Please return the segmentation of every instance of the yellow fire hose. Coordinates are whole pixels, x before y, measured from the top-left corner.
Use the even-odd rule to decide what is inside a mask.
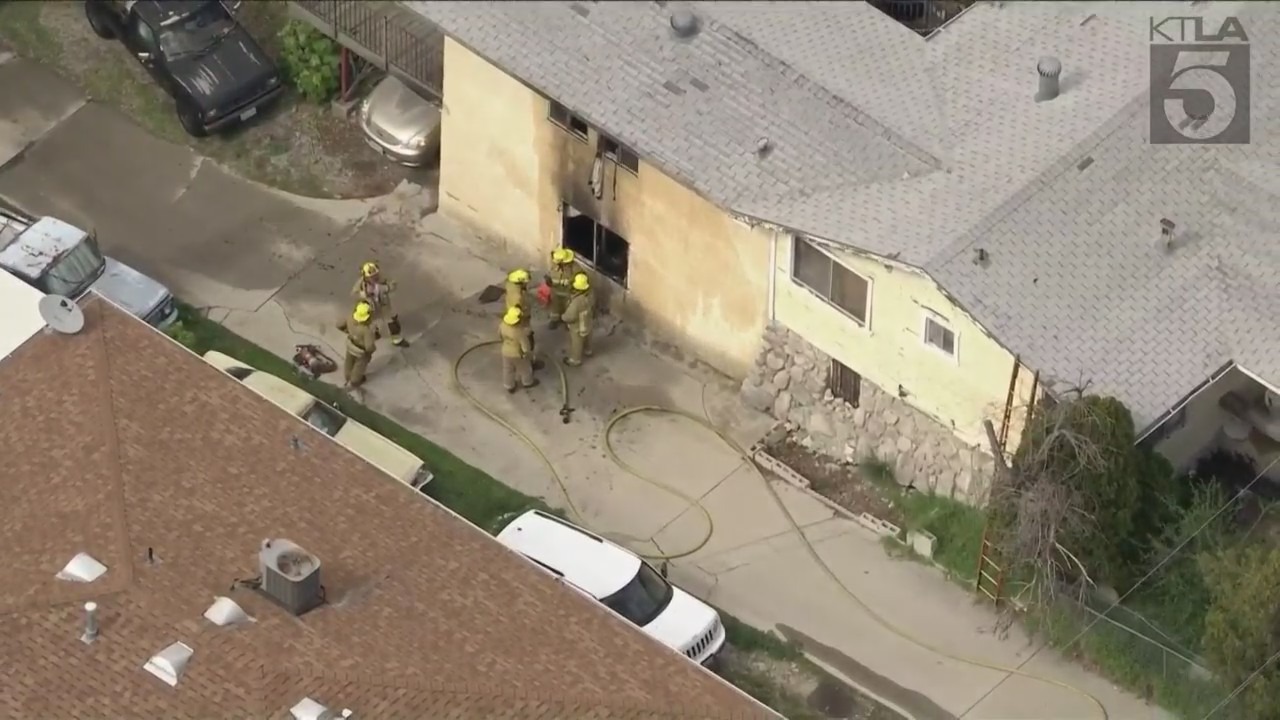
[[[878,624],[891,633],[940,657],[971,666],[1023,677],[1061,688],[1086,698],[1096,705],[1103,720],[1110,720],[1102,701],[1086,691],[1064,682],[1010,667],[954,654],[922,640],[891,622],[872,608],[834,572],[813,546],[772,485],[747,451],[709,420],[682,410],[656,406],[638,406],[622,409],[610,417],[602,432],[602,440],[609,459],[622,470],[641,481],[681,499],[699,510],[706,520],[706,529],[702,538],[688,549],[677,552],[641,555],[647,559],[656,561],[673,560],[690,556],[705,547],[714,533],[714,521],[706,507],[695,497],[645,476],[616,454],[611,438],[619,422],[629,417],[647,413],[680,416],[712,432],[736,453],[756,474],[801,541],[807,553],[840,590]],[[466,358],[479,349],[499,344],[500,339],[473,344],[457,357],[453,366],[453,379],[457,390],[479,410],[530,448],[542,461],[556,482],[575,521],[585,526],[589,524],[578,509],[563,479],[543,450],[527,435],[476,398],[461,381],[460,370]],[[569,389],[567,376],[562,364],[552,360],[558,372],[564,408],[569,408]]]

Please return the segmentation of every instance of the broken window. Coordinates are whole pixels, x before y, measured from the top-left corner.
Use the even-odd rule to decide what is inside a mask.
[[[583,262],[593,267],[596,271],[623,286],[627,285],[629,266],[629,243],[625,238],[570,206],[565,205],[563,227],[562,246],[574,251]]]
[[[575,136],[584,140],[588,138],[589,126],[586,121],[574,114],[566,107],[554,101],[549,101],[549,117],[551,121]]]
[[[634,174],[638,174],[639,168],[639,159],[636,153],[629,148],[601,132],[598,136],[598,150],[600,154],[610,159],[623,168]]]
[[[832,358],[829,372],[828,387],[834,397],[849,403],[854,408],[859,407],[861,378],[859,374],[836,360]]]

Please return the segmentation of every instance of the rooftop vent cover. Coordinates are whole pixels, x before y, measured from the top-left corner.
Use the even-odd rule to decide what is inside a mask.
[[[150,658],[144,665],[143,669],[172,687],[176,687],[181,676],[194,653],[192,648],[181,642],[175,642]]]
[[[62,570],[57,573],[56,577],[61,580],[74,582],[91,583],[107,572],[108,568],[100,562],[87,553],[81,552],[74,556]]]
[[[679,8],[672,11],[669,22],[673,32],[677,37],[684,38],[691,38],[699,32],[700,28],[699,18],[693,12],[686,8]]]
[[[224,627],[249,622],[253,620],[233,599],[223,596],[218,596],[202,616],[219,627]]]
[[[301,547],[285,539],[263,540],[259,556],[263,592],[295,615],[301,615],[323,603],[323,594],[320,575],[320,561]]]
[[[350,709],[345,709],[338,713],[329,709],[320,703],[309,697],[305,697],[290,709],[291,716],[296,720],[336,720],[340,718],[352,718],[353,713]]]

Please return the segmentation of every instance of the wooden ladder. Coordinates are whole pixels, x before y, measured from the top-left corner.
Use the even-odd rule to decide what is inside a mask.
[[[995,562],[996,549],[990,538],[989,526],[984,532],[981,544],[975,579],[975,591],[984,595],[991,599],[994,604],[999,605],[1003,598],[1005,572],[1002,566]]]

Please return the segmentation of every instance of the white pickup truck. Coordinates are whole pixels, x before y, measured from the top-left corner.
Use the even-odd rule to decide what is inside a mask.
[[[123,263],[102,254],[95,237],[90,233],[52,217],[36,218],[0,200],[0,267],[44,293],[76,299],[92,288],[106,298],[154,326],[164,329],[177,320],[178,312],[173,296],[164,285]]]

